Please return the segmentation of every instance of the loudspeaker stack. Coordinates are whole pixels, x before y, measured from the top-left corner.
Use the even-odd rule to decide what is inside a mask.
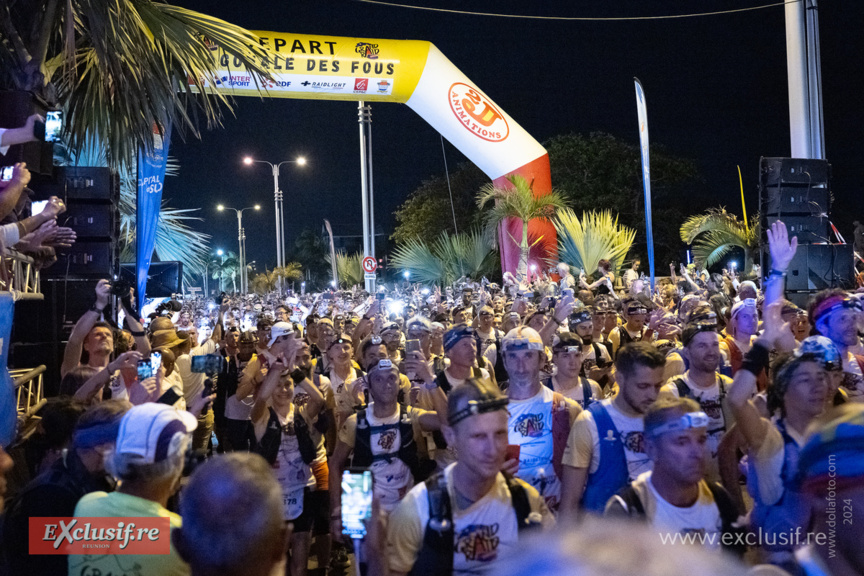
[[[34,179],[30,185],[36,194],[34,200],[44,200],[57,195],[67,205],[67,211],[58,217],[58,225],[74,229],[78,238],[71,248],[57,249],[57,262],[41,272],[41,285],[45,300],[17,303],[13,326],[11,364],[17,367],[34,367],[44,363],[47,367],[45,382],[46,395],[59,389],[59,369],[63,348],[75,323],[95,302],[95,287],[99,279],[112,279],[119,276],[119,216],[120,184],[118,176],[107,168],[81,167],[56,167],[51,179]]]
[[[770,273],[771,265],[766,232],[772,223],[781,220],[787,225],[790,237],[797,236],[799,245],[796,254],[787,271],[786,288],[787,298],[805,309],[810,295],[821,290],[835,287],[850,288],[854,285],[854,272],[851,245],[839,244],[832,233],[830,219],[832,198],[831,189],[831,166],[826,160],[763,157],[760,161],[760,210],[763,235],[762,242],[762,267],[763,279]]]

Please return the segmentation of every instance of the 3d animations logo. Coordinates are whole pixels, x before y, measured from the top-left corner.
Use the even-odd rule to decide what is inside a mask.
[[[484,95],[480,93],[478,89],[458,81],[452,85],[447,93],[451,109],[456,117],[464,127],[480,138],[492,142],[499,142],[505,140],[509,135],[509,126],[502,112]]]

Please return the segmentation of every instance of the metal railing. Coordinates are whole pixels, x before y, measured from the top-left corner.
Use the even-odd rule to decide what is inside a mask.
[[[16,392],[17,411],[18,417],[21,422],[25,421],[32,416],[45,405],[46,401],[44,397],[43,380],[43,375],[46,370],[46,366],[42,365],[32,369],[10,369],[9,372],[14,381]]]
[[[3,254],[3,260],[10,269],[10,286],[5,287],[4,289],[24,295],[37,295],[41,296],[40,273],[33,258],[10,248],[6,248]],[[20,296],[15,299],[21,299]]]

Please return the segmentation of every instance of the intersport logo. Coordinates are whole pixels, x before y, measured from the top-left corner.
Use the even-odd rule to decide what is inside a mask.
[[[170,554],[170,518],[154,517],[116,517],[110,518],[88,517],[75,518],[67,517],[34,517],[29,519],[29,553],[45,555],[91,554]]]

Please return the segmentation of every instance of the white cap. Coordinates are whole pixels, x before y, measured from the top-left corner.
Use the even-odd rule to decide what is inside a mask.
[[[144,465],[160,462],[173,455],[185,451],[189,441],[188,435],[197,428],[197,419],[190,413],[184,410],[177,410],[165,404],[149,402],[130,409],[122,418],[116,439],[115,455],[137,456]]]
[[[271,328],[271,337],[267,347],[269,347],[273,345],[278,337],[289,334],[294,335],[294,328],[292,324],[288,322],[276,322]]]

